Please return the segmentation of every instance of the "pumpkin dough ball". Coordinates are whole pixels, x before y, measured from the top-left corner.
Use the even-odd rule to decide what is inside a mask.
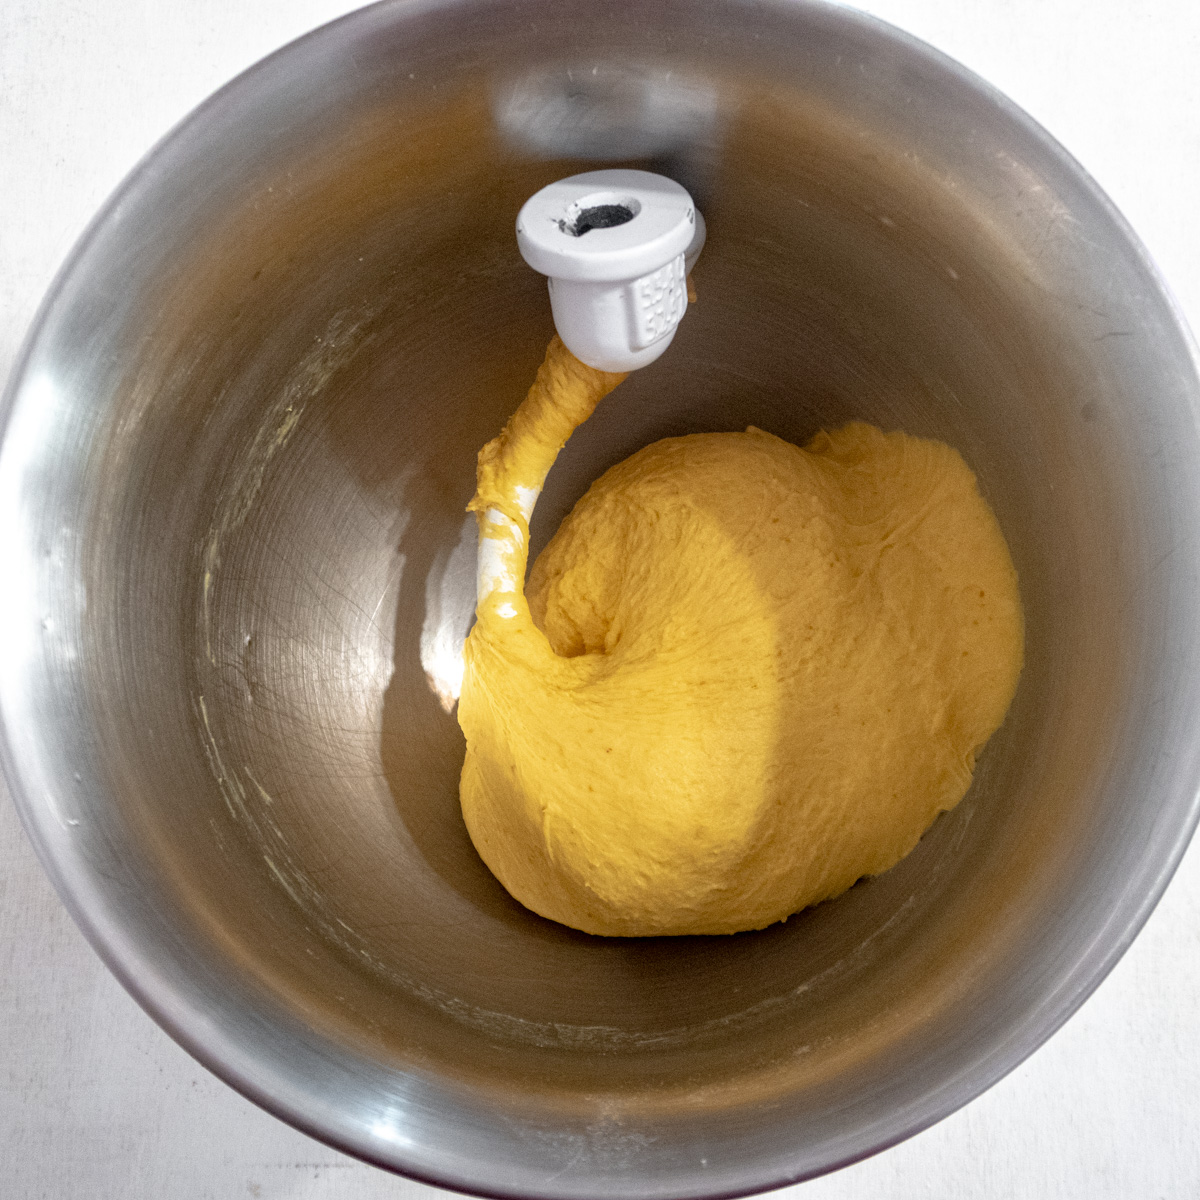
[[[515,899],[542,915],[589,933],[624,936],[728,933],[765,927],[890,867],[910,851],[937,815],[959,803],[970,783],[976,754],[1005,717],[1023,662],[1023,625],[1016,576],[1003,535],[963,459],[950,446],[856,423],[816,437],[803,449],[764,432],[702,434],[657,441],[605,473],[580,501],[533,567],[526,597],[523,586],[529,515],[550,464],[570,432],[621,378],[585,368],[556,341],[523,408],[480,456],[481,600],[468,643],[459,718],[468,740],[460,796],[468,830],[483,859]]]

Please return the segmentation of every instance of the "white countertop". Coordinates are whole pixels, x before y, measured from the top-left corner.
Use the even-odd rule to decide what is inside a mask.
[[[38,866],[5,793],[0,804],[0,1195],[15,1200],[284,1200],[357,1200],[446,1195],[344,1157],[279,1123],[218,1082],[163,1034],[112,979],[70,921]],[[1194,847],[1139,940],[1092,999],[1041,1051],[980,1099],[934,1128],[871,1160],[792,1190],[800,1200],[1010,1200],[1167,1200],[1200,1196],[1200,853]],[[4,0],[0,8],[0,378],[6,377],[36,305],[86,221],[150,145],[215,88],[277,46],[357,5],[337,0]],[[1200,10],[1196,0],[870,0],[860,6],[930,41],[1004,90],[1061,140],[1099,180],[1147,243],[1197,331],[1200,327]]]

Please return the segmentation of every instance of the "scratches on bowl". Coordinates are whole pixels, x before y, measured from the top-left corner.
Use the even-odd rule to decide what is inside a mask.
[[[237,778],[228,771],[213,733],[204,696],[197,695],[198,712],[203,726],[203,747],[210,767],[227,808],[234,819],[244,824],[250,820],[246,805],[245,792]]]
[[[208,530],[203,551],[201,608],[205,650],[209,663],[218,666],[213,648],[213,601],[223,542],[242,525],[258,498],[268,468],[276,455],[290,442],[309,400],[323,390],[334,376],[364,344],[376,308],[365,305],[357,309],[337,312],[288,374],[274,399],[265,407],[261,422],[246,451],[238,456],[230,483],[223,488]]]

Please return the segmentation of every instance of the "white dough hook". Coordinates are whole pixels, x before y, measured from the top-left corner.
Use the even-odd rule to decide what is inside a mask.
[[[663,176],[639,170],[617,169],[584,173],[553,182],[529,199],[518,214],[517,239],[521,255],[532,268],[547,276],[555,325],[563,342],[580,361],[604,371],[621,372],[642,368],[657,359],[668,347],[687,306],[687,277],[705,241],[705,223],[689,194],[680,184]]]

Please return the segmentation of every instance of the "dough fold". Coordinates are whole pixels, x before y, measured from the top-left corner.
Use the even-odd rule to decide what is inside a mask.
[[[964,461],[950,446],[856,423],[817,435],[802,449],[758,429],[663,439],[598,478],[538,559],[524,589],[529,515],[546,473],[571,431],[621,379],[579,364],[555,338],[528,399],[481,456],[476,509],[483,543],[478,617],[467,641],[459,719],[468,741],[460,792],[466,826],[481,857],[515,899],[542,915],[589,933],[623,936],[726,933],[762,928],[888,868],[910,851],[938,813],[956,805],[970,784],[976,755],[1004,718],[1023,664],[1023,623],[1016,576],[1002,533]]]

